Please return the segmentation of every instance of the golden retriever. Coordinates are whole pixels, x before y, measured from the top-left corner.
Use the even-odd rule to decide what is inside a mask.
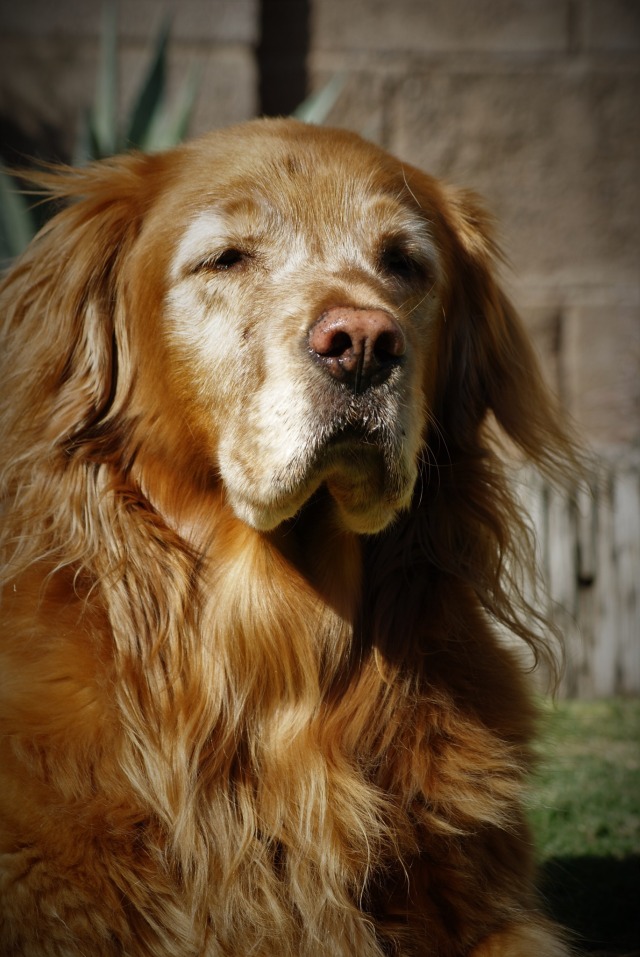
[[[84,169],[42,173],[37,183],[68,203],[44,228],[3,282],[3,578],[0,724],[1,952],[8,957],[556,957],[566,953],[561,937],[540,912],[533,885],[530,840],[522,809],[535,715],[522,665],[502,636],[506,628],[540,653],[531,610],[515,588],[523,531],[494,436],[499,433],[550,475],[573,453],[518,319],[494,278],[495,251],[487,218],[474,196],[441,183],[349,133],[276,120],[251,122],[157,155],[125,155]]]

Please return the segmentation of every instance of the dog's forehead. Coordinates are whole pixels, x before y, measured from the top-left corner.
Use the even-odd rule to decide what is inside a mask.
[[[207,162],[242,177],[273,173],[287,178],[341,176],[346,172],[360,171],[365,180],[369,174],[378,174],[378,178],[392,178],[399,173],[402,164],[384,150],[348,131],[330,129],[282,120],[278,121],[259,121],[211,134],[189,143],[191,158],[206,172]]]
[[[183,156],[181,174],[182,184],[191,197],[183,209],[189,213],[207,206],[245,213],[252,209],[258,214],[270,209],[302,222],[309,218],[326,222],[336,213],[348,209],[352,211],[377,204],[380,209],[411,208],[419,215],[423,210],[409,184],[405,168],[402,163],[379,148],[348,132],[309,127],[289,121],[260,121],[195,140]]]

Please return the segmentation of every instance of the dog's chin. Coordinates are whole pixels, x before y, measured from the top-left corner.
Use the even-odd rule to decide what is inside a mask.
[[[338,520],[344,528],[358,534],[374,534],[381,531],[391,523],[399,511],[409,506],[416,477],[416,473],[396,468],[390,469],[381,454],[376,455],[367,449],[341,463],[326,476],[325,483],[331,499],[335,502]]]
[[[328,483],[329,491],[337,506],[337,515],[340,523],[346,530],[356,534],[369,535],[380,532],[392,523],[399,511],[408,506],[411,496],[407,495],[404,500],[391,502],[385,501],[372,501],[363,497],[359,490],[346,490],[342,487],[338,490]]]
[[[332,450],[295,482],[288,481],[284,487],[276,480],[270,490],[271,494],[262,501],[245,495],[234,493],[233,488],[227,488],[228,498],[237,517],[260,532],[271,532],[284,522],[296,517],[313,497],[322,485],[328,492],[327,500],[334,502],[333,517],[343,528],[356,534],[374,534],[383,530],[392,522],[399,512],[409,507],[417,475],[417,467],[396,463],[391,468],[380,450],[371,446],[354,446]]]

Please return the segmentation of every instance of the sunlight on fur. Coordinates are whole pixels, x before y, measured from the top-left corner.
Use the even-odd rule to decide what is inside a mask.
[[[522,810],[537,716],[518,655],[499,638],[506,630],[538,658],[550,658],[545,622],[525,600],[531,544],[487,423],[550,479],[568,482],[577,468],[577,455],[545,387],[521,323],[497,283],[490,221],[476,197],[425,175],[351,134],[284,121],[258,121],[205,137],[163,154],[122,156],[79,170],[42,171],[31,182],[63,204],[7,275],[2,286],[3,567],[0,723],[1,893],[0,950],[10,957],[561,957],[568,952],[535,896],[532,846]]]

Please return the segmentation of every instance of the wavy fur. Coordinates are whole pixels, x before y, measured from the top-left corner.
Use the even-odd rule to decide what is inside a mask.
[[[565,945],[539,912],[532,881],[531,847],[521,808],[536,717],[517,655],[496,637],[504,626],[542,655],[546,644],[531,624],[537,618],[513,584],[527,558],[526,530],[487,425],[490,416],[527,458],[556,478],[568,475],[575,458],[518,320],[493,278],[495,254],[487,219],[474,198],[412,170],[349,134],[274,121],[254,123],[157,156],[127,155],[92,167],[41,174],[37,183],[69,204],[47,225],[3,282],[3,528],[1,808],[2,952],[8,955],[131,957],[383,957],[562,957]],[[379,302],[407,332],[415,369],[405,405],[422,427],[414,455],[418,475],[411,502],[375,534],[356,534],[336,506],[343,466],[310,491],[305,506],[267,530],[252,527],[233,507],[233,481],[216,468],[216,443],[251,443],[252,397],[268,387],[269,363],[256,375],[251,366],[269,320],[276,338],[280,311],[305,328],[339,294],[346,303]],[[400,216],[425,223],[439,264],[416,292],[360,264],[345,273],[301,263],[302,280],[285,273],[272,294],[264,271],[259,293],[247,290],[266,242],[233,274],[223,276],[201,262],[180,266],[180,244],[195,215],[234,199],[233,215],[260,189],[280,211],[267,242],[287,251],[293,222],[322,244],[341,202],[340,227],[353,245],[361,241],[347,214],[375,192]],[[234,309],[257,320],[240,341],[253,343],[239,368],[230,347],[209,391],[201,326],[175,345],[178,330],[211,296],[221,317]],[[279,376],[295,375],[292,435],[301,433],[306,357],[281,344]],[[232,434],[236,401],[245,402],[245,422]],[[390,213],[374,202],[370,231]],[[248,470],[262,467],[254,448]]]

